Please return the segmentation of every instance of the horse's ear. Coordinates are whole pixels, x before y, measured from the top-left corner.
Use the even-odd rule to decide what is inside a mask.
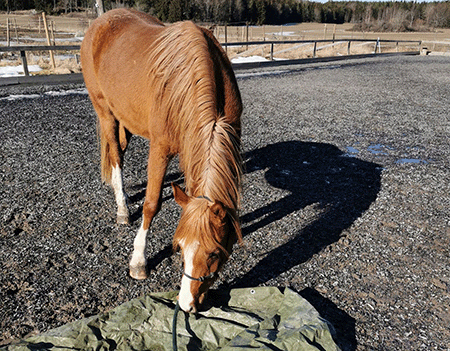
[[[173,247],[172,245],[173,252],[176,252],[180,251],[181,248],[180,245],[179,241],[174,238],[173,243]]]
[[[223,223],[224,219],[226,215],[226,211],[222,203],[221,203],[217,201],[212,205],[210,207],[210,211],[211,211],[213,216],[219,223]]]
[[[174,195],[175,201],[183,208],[186,206],[189,201],[189,197],[177,184],[173,183],[171,183]]]

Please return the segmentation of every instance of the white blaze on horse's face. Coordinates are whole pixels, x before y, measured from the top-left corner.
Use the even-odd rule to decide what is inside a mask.
[[[196,313],[196,302],[193,295],[192,290],[192,286],[195,282],[183,274],[179,296],[179,304],[181,309],[186,312]],[[184,247],[184,240],[180,243],[184,260],[184,271],[187,275],[191,276],[193,275],[194,259],[196,253],[200,245],[198,241],[192,243],[186,247]]]

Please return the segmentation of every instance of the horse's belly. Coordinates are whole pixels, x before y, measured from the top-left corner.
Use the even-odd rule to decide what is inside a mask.
[[[148,120],[149,116],[139,109],[139,107],[129,103],[128,101],[120,101],[109,102],[110,108],[114,116],[128,131],[134,135],[138,135],[143,137],[147,139],[150,139],[149,121]]]

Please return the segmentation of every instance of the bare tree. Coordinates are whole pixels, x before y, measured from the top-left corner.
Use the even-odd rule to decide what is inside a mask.
[[[96,0],[96,4],[95,5],[97,12],[98,17],[102,15],[104,12],[103,0]]]
[[[446,27],[450,25],[450,5],[444,2],[442,3],[434,3],[427,6],[426,11],[426,20],[428,24],[434,27]]]

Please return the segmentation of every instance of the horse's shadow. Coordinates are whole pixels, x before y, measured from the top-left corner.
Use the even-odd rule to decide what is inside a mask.
[[[269,146],[248,152],[244,156],[247,174],[264,169],[264,178],[271,186],[288,191],[288,195],[279,200],[273,201],[241,217],[243,235],[247,236],[259,229],[277,221],[291,221],[288,216],[311,205],[309,213],[316,212],[314,216],[301,225],[290,240],[272,250],[251,269],[247,273],[223,287],[229,288],[250,287],[259,285],[277,277],[293,267],[301,264],[326,247],[339,240],[344,230],[365,212],[376,198],[381,186],[381,165],[350,157],[331,144],[292,141],[267,145]],[[335,326],[337,340],[343,350],[354,350],[356,346],[355,331],[355,320],[313,289],[307,288],[300,292],[319,312],[325,318]],[[253,192],[249,189],[245,194],[244,201],[251,198]],[[296,219],[295,226],[299,223]]]
[[[293,141],[270,144],[263,148],[248,152],[244,156],[246,163],[246,170],[248,174],[258,170],[265,170],[265,179],[271,186],[290,191],[287,196],[243,215],[241,219],[243,234],[245,236],[275,221],[282,220],[287,216],[312,204],[319,214],[299,229],[294,238],[275,248],[254,267],[243,276],[231,283],[231,287],[255,286],[274,278],[293,267],[306,261],[325,247],[339,240],[341,233],[368,209],[371,203],[375,200],[380,189],[381,171],[380,165],[349,157],[336,147],[329,144]]]
[[[274,249],[243,276],[221,286],[225,289],[256,286],[275,278],[293,267],[303,263],[324,248],[339,240],[343,231],[365,212],[376,198],[381,185],[381,169],[380,165],[347,156],[335,146],[329,144],[294,141],[273,144],[246,153],[244,157],[247,174],[263,170],[265,179],[270,186],[288,191],[288,195],[280,199],[267,204],[241,216],[243,235],[247,236],[260,229],[277,221],[289,221],[289,215],[311,206],[310,211],[315,212],[314,216],[301,225],[290,240]],[[343,350],[355,350],[356,341],[354,327],[356,321],[313,289],[307,288],[300,292],[336,329],[336,337]],[[170,244],[148,262],[151,267],[155,266],[164,258],[171,255]],[[181,182],[179,172],[168,176],[165,186],[169,186],[170,181]],[[144,196],[145,190],[139,189],[134,201]],[[245,194],[244,201],[251,199],[252,192],[250,188]]]

